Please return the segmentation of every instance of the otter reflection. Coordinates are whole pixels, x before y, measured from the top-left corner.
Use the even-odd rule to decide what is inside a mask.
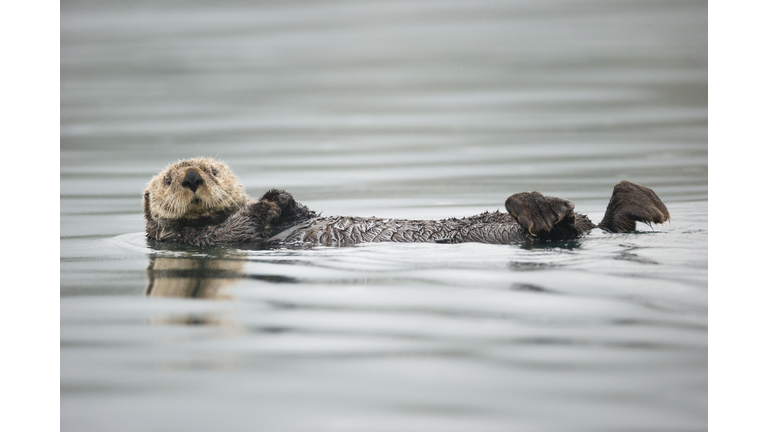
[[[155,297],[173,297],[228,300],[232,298],[221,289],[235,284],[244,279],[258,280],[276,283],[297,283],[296,279],[278,275],[254,275],[245,273],[245,260],[235,259],[184,257],[167,257],[153,256],[150,260],[147,270],[148,284],[145,290],[145,295]]]
[[[151,257],[147,270],[148,282],[144,295],[158,297],[172,297],[218,299],[231,299],[228,295],[221,293],[221,289],[234,284],[246,277],[243,271],[245,263],[241,260],[201,258],[176,257]]]

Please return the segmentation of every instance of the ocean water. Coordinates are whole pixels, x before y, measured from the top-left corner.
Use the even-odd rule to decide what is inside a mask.
[[[114,2],[66,1],[61,3],[60,283],[61,431],[269,430],[273,431],[508,430],[532,431],[707,430],[708,277],[707,4],[693,1],[347,2]],[[175,160],[197,156],[216,157],[228,163],[254,198],[270,188],[283,188],[314,210],[334,214],[425,219],[466,216],[500,208],[512,193],[533,190],[573,200],[578,211],[599,222],[615,183],[627,179],[653,188],[670,209],[672,223],[620,235],[596,231],[576,241],[541,245],[370,244],[344,248],[202,248],[149,242],[144,238],[140,194],[151,177]]]

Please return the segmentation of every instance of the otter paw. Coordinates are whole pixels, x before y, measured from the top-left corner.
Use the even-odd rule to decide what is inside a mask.
[[[567,200],[555,197],[548,197],[543,195],[539,192],[525,192],[511,195],[505,203],[505,207],[512,217],[533,236],[537,236],[540,232],[550,232],[559,223],[565,220],[568,223],[572,224],[575,219],[574,208],[573,203]]]
[[[262,196],[258,201],[267,201],[274,202],[283,211],[287,210],[295,205],[295,201],[291,194],[283,190],[271,189]]]
[[[628,232],[636,230],[636,222],[652,223],[661,224],[672,219],[666,207],[653,190],[638,184],[624,180],[615,186],[603,220],[597,227],[613,232]]]
[[[248,212],[253,219],[263,226],[267,226],[272,221],[280,217],[281,210],[275,202],[261,200],[248,206]]]

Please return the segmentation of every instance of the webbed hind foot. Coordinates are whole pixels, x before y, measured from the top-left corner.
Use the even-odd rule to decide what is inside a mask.
[[[613,232],[628,232],[636,230],[636,222],[640,222],[661,224],[672,219],[666,207],[653,190],[630,181],[624,180],[615,186],[603,220],[597,227]]]

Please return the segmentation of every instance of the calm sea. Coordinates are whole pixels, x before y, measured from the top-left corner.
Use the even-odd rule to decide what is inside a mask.
[[[707,3],[698,1],[313,1],[250,2],[156,1],[107,2],[61,1],[60,249],[61,431],[699,431],[707,429],[708,278]],[[150,178],[171,162],[194,156],[214,156],[228,163],[253,197],[279,187],[322,214],[432,219],[467,216],[500,208],[512,193],[533,190],[570,199],[579,211],[599,222],[614,184],[626,178],[653,188],[669,207],[673,223],[624,234],[594,233],[577,241],[551,245],[378,244],[344,248],[199,248],[148,243],[142,233],[141,192]]]

